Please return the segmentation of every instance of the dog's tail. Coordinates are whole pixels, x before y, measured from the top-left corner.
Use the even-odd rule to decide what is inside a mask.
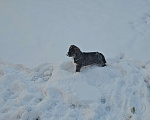
[[[108,64],[105,59],[104,54],[103,57],[104,66],[108,66]]]
[[[108,63],[106,61],[105,66],[108,66]]]

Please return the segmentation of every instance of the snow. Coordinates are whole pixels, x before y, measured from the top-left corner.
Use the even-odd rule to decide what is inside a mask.
[[[75,0],[49,0],[32,0],[28,1],[22,0],[0,0],[0,120],[150,120],[150,55],[150,0],[135,0],[137,1],[125,0],[121,1],[117,0]],[[71,44],[75,44],[83,51],[95,51],[102,52],[106,58],[108,66],[104,67],[92,66],[83,67],[80,72],[75,73],[75,64],[73,64],[71,58],[67,57],[66,54]],[[135,108],[135,113],[133,112],[133,108]]]
[[[82,69],[81,72],[77,73],[74,72],[76,66],[70,61],[63,61],[59,63],[53,65],[48,63],[42,64],[37,67],[33,69],[27,68],[22,65],[14,64],[7,63],[3,61],[0,61],[0,119],[3,120],[9,119],[12,120],[45,120],[76,120],[74,119],[83,120],[126,120],[149,120],[150,104],[150,62],[142,62],[128,58],[126,55],[122,54],[112,59],[108,59],[108,64],[109,63],[107,67],[89,66]],[[130,111],[135,106],[135,112],[134,114]]]

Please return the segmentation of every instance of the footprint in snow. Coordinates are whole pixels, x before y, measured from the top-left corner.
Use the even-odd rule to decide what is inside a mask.
[[[130,24],[132,29],[137,31],[142,35],[146,34],[150,34],[149,30],[150,20],[150,15],[148,14],[146,14],[138,20],[133,22],[128,23]]]
[[[49,69],[47,72],[46,70],[43,74],[43,80],[46,81],[52,76],[52,73]]]
[[[106,111],[111,111],[111,106],[107,106],[105,107]]]
[[[4,75],[4,73],[1,69],[0,72],[0,77]]]
[[[102,98],[101,101],[102,104],[105,104],[106,103],[106,99],[104,98]]]
[[[149,75],[147,76],[146,76],[144,80],[147,86],[148,90],[150,90],[150,75]]]
[[[35,73],[33,78],[32,81],[35,81],[40,78],[41,79],[45,81],[49,80],[52,75],[53,70],[53,66],[49,64],[43,64],[34,69]]]

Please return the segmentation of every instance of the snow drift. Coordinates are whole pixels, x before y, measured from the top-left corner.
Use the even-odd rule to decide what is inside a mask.
[[[29,69],[22,65],[16,65],[0,61],[0,120],[7,120],[5,119],[14,120],[149,120],[150,116],[150,62],[142,62],[131,59],[122,54],[115,58],[107,60],[109,65],[106,67],[89,66],[82,69],[82,71],[78,73],[74,73],[75,67],[70,61],[65,61],[58,64],[53,65],[48,63],[43,64],[33,69]],[[131,110],[134,106],[135,110],[135,113],[131,112]]]

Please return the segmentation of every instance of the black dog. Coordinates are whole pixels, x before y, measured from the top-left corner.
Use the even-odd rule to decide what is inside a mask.
[[[72,57],[73,57],[74,61],[75,64],[76,62],[76,72],[80,72],[80,70],[82,66],[93,65],[98,65],[102,67],[106,66],[107,65],[104,55],[100,53],[96,52],[88,52],[90,53],[81,52],[79,48],[74,45],[71,45],[69,49],[69,53],[68,51],[67,56]]]

